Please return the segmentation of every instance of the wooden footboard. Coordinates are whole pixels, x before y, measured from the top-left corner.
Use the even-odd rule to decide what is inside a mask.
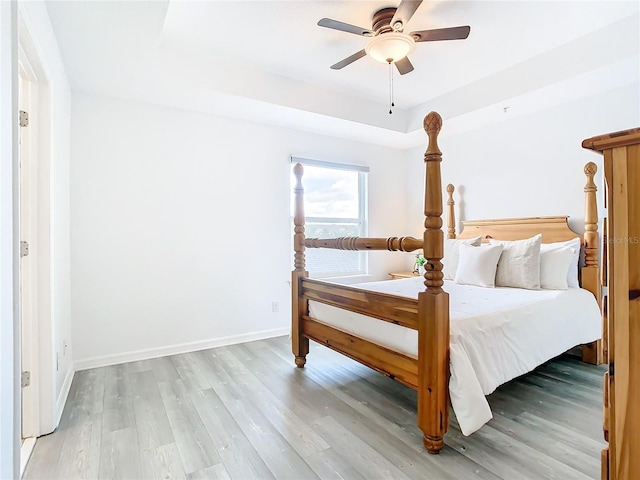
[[[418,302],[414,299],[376,292],[368,291],[348,286],[305,278],[301,278],[299,293],[304,299],[318,301],[323,303],[399,325],[416,330],[418,329]]]
[[[296,176],[294,226],[295,269],[292,273],[292,349],[297,367],[304,367],[309,349],[309,338],[348,356],[416,390],[418,395],[418,426],[423,432],[423,443],[430,453],[438,453],[443,447],[443,437],[448,427],[449,325],[449,297],[443,290],[442,260],[444,251],[442,225],[442,194],[440,164],[442,156],[437,143],[437,137],[442,125],[442,118],[432,111],[424,120],[424,127],[429,139],[428,147],[425,153],[425,229],[422,241],[409,237],[317,239],[306,239],[304,233],[304,214],[302,181],[303,167],[299,164],[293,169]],[[391,295],[365,291],[346,286],[308,279],[304,256],[305,249],[318,247],[346,250],[369,250],[414,251],[421,248],[426,259],[424,279],[425,291],[420,293],[417,301]],[[360,338],[318,321],[309,315],[309,300],[317,301],[413,329],[418,331],[418,357],[413,358]]]
[[[418,301],[414,299],[358,289],[351,287],[303,278],[301,278],[299,290],[300,294],[306,301],[313,300],[415,330],[419,330],[418,315]],[[403,354],[321,322],[307,314],[300,319],[306,337],[346,355],[414,389],[418,389],[418,358]]]

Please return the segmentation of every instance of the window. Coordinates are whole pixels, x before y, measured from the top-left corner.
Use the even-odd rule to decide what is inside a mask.
[[[304,173],[302,180],[305,202],[305,237],[310,238],[367,237],[367,179],[368,167],[357,166],[291,157],[292,165],[303,163]],[[314,277],[345,276],[367,273],[367,252],[362,252],[327,249],[305,249],[306,268]],[[293,216],[293,188],[295,184],[295,177],[291,168],[291,216]]]

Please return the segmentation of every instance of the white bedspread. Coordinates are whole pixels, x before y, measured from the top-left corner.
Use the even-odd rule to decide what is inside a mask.
[[[450,295],[450,358],[451,376],[449,385],[452,406],[463,434],[470,435],[491,419],[492,415],[485,396],[491,393],[500,385],[535,368],[546,361],[577,345],[601,339],[601,318],[598,306],[592,294],[583,289],[573,288],[564,291],[546,290],[528,290],[509,288],[489,288],[461,285],[446,280],[444,288]],[[350,333],[412,356],[417,357],[417,331],[313,301],[309,303],[312,317]],[[424,290],[421,277],[359,284],[353,287],[417,299],[418,292]]]

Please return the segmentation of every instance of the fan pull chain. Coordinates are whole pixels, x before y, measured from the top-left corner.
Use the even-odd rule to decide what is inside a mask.
[[[388,62],[389,66],[389,89],[390,87],[389,97],[390,107],[389,114],[392,114],[392,109],[395,105],[394,101],[393,88],[393,65],[391,61]]]

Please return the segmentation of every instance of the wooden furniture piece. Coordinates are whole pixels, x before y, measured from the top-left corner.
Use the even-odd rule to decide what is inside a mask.
[[[604,157],[605,199],[607,210],[606,233],[606,256],[603,261],[603,268],[606,272],[604,279],[608,284],[607,307],[603,312],[608,326],[607,349],[609,368],[605,376],[604,393],[604,435],[609,444],[602,454],[602,478],[618,480],[640,478],[640,128],[585,139],[582,143],[582,147],[602,153]]]
[[[449,361],[450,339],[449,297],[443,289],[443,271],[444,237],[442,226],[443,201],[440,168],[442,156],[436,140],[443,121],[437,113],[431,112],[425,118],[424,125],[429,141],[424,157],[426,163],[424,208],[425,230],[421,240],[410,237],[366,238],[305,239],[303,190],[302,183],[303,167],[299,164],[293,168],[296,178],[294,210],[294,269],[292,273],[292,349],[297,367],[304,367],[309,349],[309,339],[316,341],[382,373],[417,391],[417,423],[423,434],[423,444],[430,453],[437,453],[443,448],[443,437],[448,428],[449,398]],[[370,291],[309,278],[305,266],[305,248],[321,248],[350,250],[384,250],[410,252],[421,249],[426,260],[424,279],[425,290],[415,299]],[[418,343],[417,357],[395,351],[321,322],[309,315],[309,300],[316,301],[388,322],[417,331]],[[566,227],[558,238],[554,232],[558,225],[548,228],[549,220],[525,219],[537,233],[543,233],[547,241],[564,240],[578,236],[566,226],[566,217],[562,217]],[[524,238],[521,230],[523,218],[501,225],[503,239]],[[448,204],[449,215],[453,218],[453,204]],[[594,252],[597,259],[597,241]],[[448,234],[455,236],[455,229]]]
[[[400,272],[390,272],[389,275],[391,279],[395,279],[408,278],[419,276],[419,273],[417,273],[413,271],[404,271]]]

